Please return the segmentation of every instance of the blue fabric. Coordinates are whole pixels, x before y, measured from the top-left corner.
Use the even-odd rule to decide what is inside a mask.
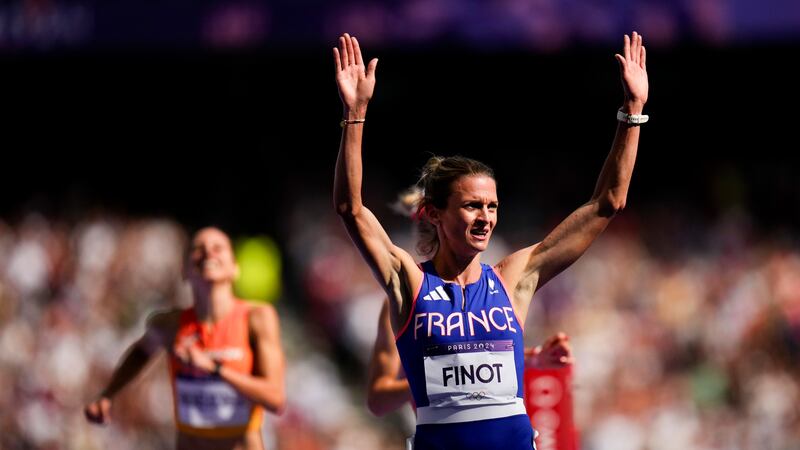
[[[533,442],[534,435],[528,417],[523,414],[509,417],[451,424],[418,425],[414,439],[414,450],[535,450]]]

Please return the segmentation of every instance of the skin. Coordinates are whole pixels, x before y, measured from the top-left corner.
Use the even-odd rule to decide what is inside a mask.
[[[529,306],[535,292],[578,259],[625,205],[637,151],[640,127],[619,122],[612,146],[598,178],[595,190],[589,200],[574,211],[540,241],[518,250],[502,259],[493,269],[503,277],[518,317],[526,317]],[[389,297],[392,328],[397,331],[410,314],[416,287],[421,284],[423,273],[409,253],[394,244],[372,212],[363,204],[361,194],[363,176],[361,154],[364,122],[344,126],[335,171],[333,203],[351,238]],[[439,247],[432,260],[438,275],[446,281],[464,286],[477,281],[481,274],[480,255],[488,245],[497,220],[497,195],[495,182],[486,175],[464,176],[452,183],[452,191],[445,208],[426,207],[428,219],[435,226],[439,240]],[[345,33],[339,39],[339,46],[333,49],[336,78],[345,119],[364,119],[375,88],[377,59],[364,64],[358,39]],[[641,114],[649,91],[646,67],[646,55],[641,36],[634,32],[632,36],[624,35],[622,53],[615,55],[619,65],[624,95],[621,109],[628,114]]]
[[[112,400],[115,394],[133,380],[152,359],[163,350],[171,353],[184,364],[199,371],[209,373],[215,369],[216,363],[191,340],[175,345],[181,311],[176,309],[154,314],[148,319],[145,334],[130,347],[114,372],[108,384],[97,399],[87,405],[84,411],[86,417],[91,423],[106,424],[111,418]],[[239,270],[236,264],[230,240],[224,232],[215,228],[204,228],[194,236],[190,253],[184,268],[184,276],[192,288],[195,312],[202,326],[211,326],[226,316],[234,306],[236,299],[233,294],[233,282],[238,275]],[[250,344],[254,354],[254,369],[252,374],[245,374],[222,366],[219,373],[221,378],[250,400],[262,406],[269,412],[279,414],[285,409],[285,360],[280,339],[279,321],[275,309],[270,305],[251,305],[248,314]],[[201,438],[177,432],[176,441],[178,450],[190,449],[211,450],[233,449],[242,450],[262,450],[264,447],[259,430],[235,437],[218,439]]]
[[[411,393],[408,382],[405,377],[390,324],[388,302],[384,302],[378,321],[378,332],[369,364],[368,377],[367,407],[375,416],[382,416],[396,410],[412,399]],[[544,369],[565,367],[573,363],[573,357],[568,338],[565,333],[557,333],[546,340],[541,346],[525,349],[525,356],[531,366]]]

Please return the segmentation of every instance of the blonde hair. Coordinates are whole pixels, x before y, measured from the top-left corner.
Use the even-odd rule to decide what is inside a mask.
[[[425,208],[433,207],[439,209],[446,208],[449,196],[452,192],[452,183],[464,176],[483,175],[495,179],[494,172],[490,167],[479,161],[461,156],[444,157],[440,156],[432,156],[422,168],[419,180],[411,187],[399,195],[397,200],[392,206],[397,212],[415,220],[418,234],[417,251],[421,256],[430,256],[438,250],[439,242],[435,227],[428,219]]]

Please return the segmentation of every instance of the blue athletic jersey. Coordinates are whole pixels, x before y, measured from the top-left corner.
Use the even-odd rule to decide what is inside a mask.
[[[431,260],[421,265],[424,275],[409,318],[397,337],[396,343],[417,409],[418,425],[438,425],[506,418],[526,414],[523,401],[523,379],[524,353],[523,330],[500,278],[490,266],[483,264],[480,279],[462,289],[459,284],[445,282],[436,273]],[[518,417],[511,422],[521,422]]]

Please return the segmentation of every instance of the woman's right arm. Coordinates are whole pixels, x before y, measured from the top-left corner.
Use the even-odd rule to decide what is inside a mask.
[[[345,34],[339,38],[339,47],[333,49],[336,71],[336,80],[344,110],[343,131],[335,170],[334,193],[334,206],[354,243],[395,306],[392,310],[392,321],[395,328],[402,323],[410,303],[402,300],[411,298],[422,276],[412,257],[402,249],[394,245],[378,220],[362,203],[361,186],[363,177],[361,152],[364,123],[367,107],[374,90],[377,59],[373,59],[365,67],[358,42],[354,37]]]
[[[411,399],[411,394],[408,382],[403,373],[399,355],[396,346],[389,319],[388,302],[384,302],[379,318],[377,335],[369,365],[368,380],[367,405],[370,411],[377,416],[382,416],[399,408]]]
[[[94,423],[105,424],[110,420],[110,410],[113,397],[137,376],[159,350],[164,347],[164,342],[176,315],[174,311],[153,314],[149,319],[145,334],[138,340],[130,346],[122,358],[120,363],[114,371],[109,382],[97,398],[85,407],[84,413],[87,420]]]

